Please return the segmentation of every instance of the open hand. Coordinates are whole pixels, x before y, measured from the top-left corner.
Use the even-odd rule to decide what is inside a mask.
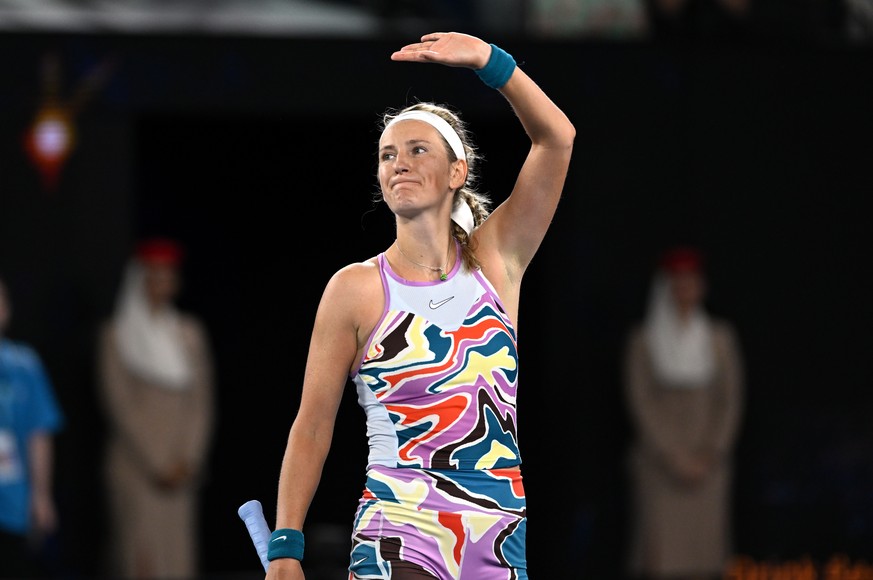
[[[391,59],[395,61],[426,62],[440,63],[449,66],[481,69],[487,64],[490,57],[491,45],[476,37],[462,33],[450,32],[436,32],[423,35],[420,42],[406,45],[391,55]]]

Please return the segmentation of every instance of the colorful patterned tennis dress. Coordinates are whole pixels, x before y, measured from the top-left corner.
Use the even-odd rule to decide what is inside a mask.
[[[516,406],[518,362],[515,331],[489,281],[479,272],[464,272],[458,259],[446,281],[410,282],[398,277],[382,254],[378,257],[387,306],[371,337],[362,364],[354,376],[359,402],[366,414],[370,453],[365,488],[356,513],[349,579],[526,580],[525,530],[526,510],[517,439]]]

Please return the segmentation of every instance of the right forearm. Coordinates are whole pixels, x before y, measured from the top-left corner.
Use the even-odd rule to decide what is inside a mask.
[[[288,528],[302,530],[306,516],[318,486],[329,447],[330,441],[312,433],[304,433],[302,429],[292,427],[281,468],[278,490],[276,528]]]

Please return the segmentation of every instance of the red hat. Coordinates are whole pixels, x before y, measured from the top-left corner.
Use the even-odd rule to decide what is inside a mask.
[[[672,273],[685,272],[697,272],[701,271],[703,262],[703,257],[701,252],[695,248],[686,246],[682,246],[669,249],[663,253],[660,262],[660,267],[665,270]]]
[[[181,245],[174,240],[167,238],[151,238],[139,242],[136,246],[135,254],[138,259],[144,263],[157,264],[178,265],[184,257],[184,251]]]

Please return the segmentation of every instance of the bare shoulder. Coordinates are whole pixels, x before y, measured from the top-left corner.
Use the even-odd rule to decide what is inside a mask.
[[[353,263],[343,267],[333,274],[326,286],[322,299],[322,305],[344,311],[354,318],[356,327],[363,325],[374,316],[378,317],[382,311],[384,300],[384,293],[377,258],[371,258],[362,262]]]
[[[352,298],[364,294],[369,294],[374,291],[381,292],[382,287],[377,258],[371,258],[365,261],[349,264],[336,271],[329,280],[325,289],[325,293],[330,294],[332,298]]]

